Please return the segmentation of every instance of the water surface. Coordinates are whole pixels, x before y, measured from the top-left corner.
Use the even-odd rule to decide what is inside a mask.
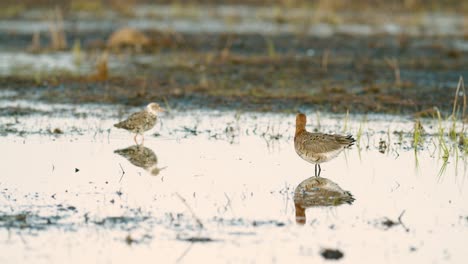
[[[386,115],[351,116],[317,113],[303,109],[309,116],[309,130],[357,134],[363,130],[359,144],[328,163],[322,164],[322,176],[354,196],[354,202],[335,206],[308,207],[305,211],[305,224],[297,224],[294,192],[299,184],[314,175],[314,166],[300,159],[293,149],[294,115],[204,110],[191,112],[174,110],[164,114],[156,127],[145,135],[145,146],[134,146],[131,133],[113,128],[112,124],[138,108],[109,105],[52,105],[25,101],[11,102],[5,99],[0,102],[1,109],[29,109],[27,115],[0,115],[1,146],[0,159],[0,234],[3,251],[0,261],[4,263],[23,263],[103,262],[124,263],[129,261],[153,259],[164,262],[194,262],[202,258],[214,262],[326,262],[319,252],[328,248],[340,250],[344,255],[341,260],[352,263],[439,262],[464,263],[468,231],[468,212],[465,156],[447,141],[450,151],[449,163],[444,164],[436,136],[425,136],[423,146],[415,152],[412,146],[413,120]],[[422,120],[426,134],[437,133],[437,121]],[[130,147],[132,151],[126,157],[116,152]]]

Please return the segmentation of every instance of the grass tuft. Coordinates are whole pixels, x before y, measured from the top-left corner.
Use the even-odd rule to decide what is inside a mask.
[[[413,146],[416,152],[422,141],[423,128],[419,119],[415,120],[415,121],[413,133]]]
[[[343,129],[343,133],[345,133],[348,129],[349,114],[349,110],[347,110],[346,113],[344,121]]]

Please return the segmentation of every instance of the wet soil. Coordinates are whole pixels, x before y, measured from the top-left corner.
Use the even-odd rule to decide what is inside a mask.
[[[460,50],[453,46],[453,39],[430,37],[389,36],[381,35],[364,37],[360,36],[338,35],[323,38],[307,36],[283,35],[266,37],[254,34],[224,34],[201,33],[167,35],[167,43],[151,47],[142,54],[154,55],[156,62],[141,63],[124,60],[125,67],[110,71],[108,76],[101,78],[91,73],[85,76],[74,73],[53,73],[43,76],[38,80],[37,76],[17,76],[13,74],[0,80],[0,89],[19,91],[14,99],[37,99],[50,102],[69,103],[100,102],[139,105],[152,101],[166,100],[178,107],[239,108],[261,111],[295,111],[303,106],[313,107],[319,110],[336,111],[399,113],[416,113],[436,106],[443,111],[449,111],[459,77],[466,73],[468,50]],[[89,52],[102,53],[106,48],[101,44],[95,46],[95,39],[105,40],[105,36],[111,33],[100,32],[95,34],[69,35],[69,39],[82,39],[83,49]],[[0,34],[0,39],[8,45],[26,48],[31,36]],[[399,82],[391,63],[394,57],[401,76]],[[126,54],[110,53],[125,58],[131,58],[139,53],[127,52]],[[164,58],[172,63],[158,62],[158,58]],[[464,41],[462,37],[457,37],[459,41]]]
[[[303,107],[335,112],[419,113],[435,107],[442,111],[450,111],[458,81],[468,68],[468,41],[465,27],[466,19],[458,13],[466,7],[454,3],[418,5],[419,1],[409,4],[377,2],[365,15],[338,2],[326,7],[316,3],[300,8],[301,1],[291,2],[289,7],[269,9],[256,5],[257,1],[247,1],[252,6],[234,6],[184,5],[138,6],[147,1],[131,1],[127,15],[120,13],[113,0],[109,2],[110,10],[79,10],[90,5],[87,1],[66,2],[54,9],[41,1],[42,9],[27,2],[15,17],[3,18],[0,30],[0,42],[5,62],[0,65],[0,89],[17,91],[10,99],[40,100],[53,103],[101,103],[139,105],[152,101],[163,101],[171,107],[185,109],[204,107],[215,109],[241,109],[259,111],[294,112]],[[112,32],[126,25],[134,26],[144,34],[150,42],[142,46],[124,46],[108,48],[107,43]],[[393,5],[419,11],[409,17],[405,13],[384,15]],[[19,54],[27,56],[31,65],[15,64],[16,58],[10,54]],[[54,40],[63,35],[65,45],[54,46]],[[46,62],[35,67],[35,56],[41,56]],[[359,1],[351,6],[358,7],[369,6],[367,1]],[[429,12],[436,7],[448,14]],[[47,70],[48,63],[63,66]],[[54,22],[58,32],[50,33]],[[65,67],[56,61],[68,60]],[[6,6],[11,9],[16,5],[5,2]],[[65,53],[67,58],[51,56]],[[96,66],[102,57],[109,58]],[[301,9],[313,12],[313,16]]]
[[[183,1],[161,0],[135,0],[127,1],[113,0],[99,1],[92,3],[96,1],[82,0],[23,0],[21,7],[52,7],[59,6],[66,10],[88,10],[99,12],[104,7],[113,9],[123,12],[125,7],[132,7],[133,5],[144,4],[201,5],[245,5],[254,6],[277,5],[285,7],[298,6],[321,6],[321,1],[292,0],[288,1],[260,0],[199,0]],[[328,1],[332,3],[326,7],[336,10],[344,11],[352,9],[352,10],[373,9],[401,11],[440,10],[461,11],[466,10],[467,6],[462,2],[454,0],[436,1],[437,0],[415,1],[402,1],[358,0],[351,3],[340,1]],[[13,0],[4,0],[0,6],[5,8],[18,6],[18,2]]]

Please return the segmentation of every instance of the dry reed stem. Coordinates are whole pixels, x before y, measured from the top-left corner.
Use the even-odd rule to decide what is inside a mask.
[[[452,113],[451,118],[456,118],[456,112],[458,99],[459,93],[461,87],[462,79],[463,81],[462,77],[460,77],[455,94],[453,105]]]
[[[462,114],[462,118],[463,122],[465,120],[466,108],[467,105],[465,104],[467,103],[466,99],[466,95],[465,91],[464,82],[463,76],[460,76],[459,84],[461,84],[462,91],[463,95],[463,101]]]
[[[103,81],[107,80],[109,76],[108,65],[108,53],[106,52],[104,52],[99,58],[96,65],[96,70],[94,74],[90,76],[90,79],[94,81]]]
[[[32,36],[32,38],[30,46],[28,47],[28,51],[33,52],[37,52],[41,50],[40,37],[40,33],[39,31],[35,31]]]
[[[322,56],[321,67],[326,73],[328,70],[328,66],[330,51],[329,49],[326,49],[323,54]]]
[[[230,35],[227,40],[225,45],[220,54],[221,60],[224,61],[228,58],[229,58],[230,54],[230,49],[232,45],[233,39]]]
[[[63,50],[67,48],[67,44],[64,30],[63,17],[61,9],[58,7],[56,7],[53,14],[52,20],[49,24],[49,30],[51,42],[50,46],[52,50]]]
[[[386,58],[384,59],[385,61],[394,72],[395,82],[395,83],[399,88],[401,84],[400,71],[399,65],[397,59],[393,57],[394,58]]]

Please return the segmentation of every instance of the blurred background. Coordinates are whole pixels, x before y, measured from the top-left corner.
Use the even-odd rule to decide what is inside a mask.
[[[339,111],[431,114],[433,106],[449,111],[451,100],[444,95],[454,93],[459,79],[468,70],[468,18],[464,15],[468,10],[468,1],[432,1],[412,0],[390,1],[313,1],[295,0],[273,1],[250,0],[234,1],[163,1],[135,0],[15,1],[8,0],[0,2],[0,72],[4,88],[36,91],[34,98],[47,101],[69,103],[91,102],[142,105],[148,102],[165,100],[179,108],[239,108],[264,111],[280,111],[293,112],[303,105],[327,111]],[[29,100],[30,92],[17,95]]]

